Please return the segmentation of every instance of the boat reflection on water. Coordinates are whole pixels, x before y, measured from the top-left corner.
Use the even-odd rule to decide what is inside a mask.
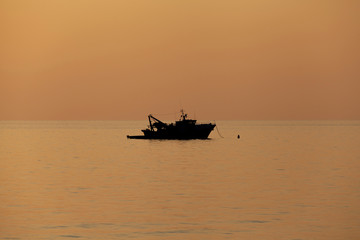
[[[187,118],[187,113],[186,115],[182,109],[181,111],[181,115],[179,120],[174,123],[165,123],[156,118],[150,114],[148,117],[149,121],[149,125],[147,129],[142,130],[144,135],[130,136],[128,134],[127,138],[134,139],[207,139],[210,133],[214,128],[217,125],[212,123],[202,124],[196,124],[197,120]]]

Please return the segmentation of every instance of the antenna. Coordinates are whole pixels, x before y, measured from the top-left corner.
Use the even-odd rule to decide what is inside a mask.
[[[182,100],[180,97],[179,102],[179,108],[182,109],[183,109]]]

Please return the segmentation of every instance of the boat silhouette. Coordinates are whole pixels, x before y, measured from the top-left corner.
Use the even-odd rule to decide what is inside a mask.
[[[197,120],[187,118],[187,113],[186,115],[182,109],[181,111],[181,115],[179,120],[174,123],[165,123],[151,115],[152,114],[148,115],[149,125],[147,129],[141,130],[143,133],[143,135],[131,136],[127,135],[127,138],[132,139],[207,139],[210,133],[214,128],[217,125],[212,123],[200,124],[196,124]]]

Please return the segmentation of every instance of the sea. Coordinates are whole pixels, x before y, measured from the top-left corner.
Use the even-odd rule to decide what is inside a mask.
[[[152,140],[126,139],[127,135],[141,135],[140,130],[146,127],[146,121],[0,121],[0,239],[14,240],[51,239],[136,239],[165,240],[202,239],[299,240],[360,239],[360,121],[216,121],[217,127],[210,135],[209,140]]]

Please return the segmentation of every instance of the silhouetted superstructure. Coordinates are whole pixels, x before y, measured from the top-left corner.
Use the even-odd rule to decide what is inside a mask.
[[[187,119],[187,113],[186,115],[182,109],[181,114],[180,120],[169,124],[165,123],[154,117],[150,114],[148,117],[149,121],[149,125],[147,129],[141,130],[145,135],[133,136],[127,136],[128,138],[135,139],[207,139],[210,133],[216,125],[211,123],[205,124],[197,124],[196,121],[198,120]]]

